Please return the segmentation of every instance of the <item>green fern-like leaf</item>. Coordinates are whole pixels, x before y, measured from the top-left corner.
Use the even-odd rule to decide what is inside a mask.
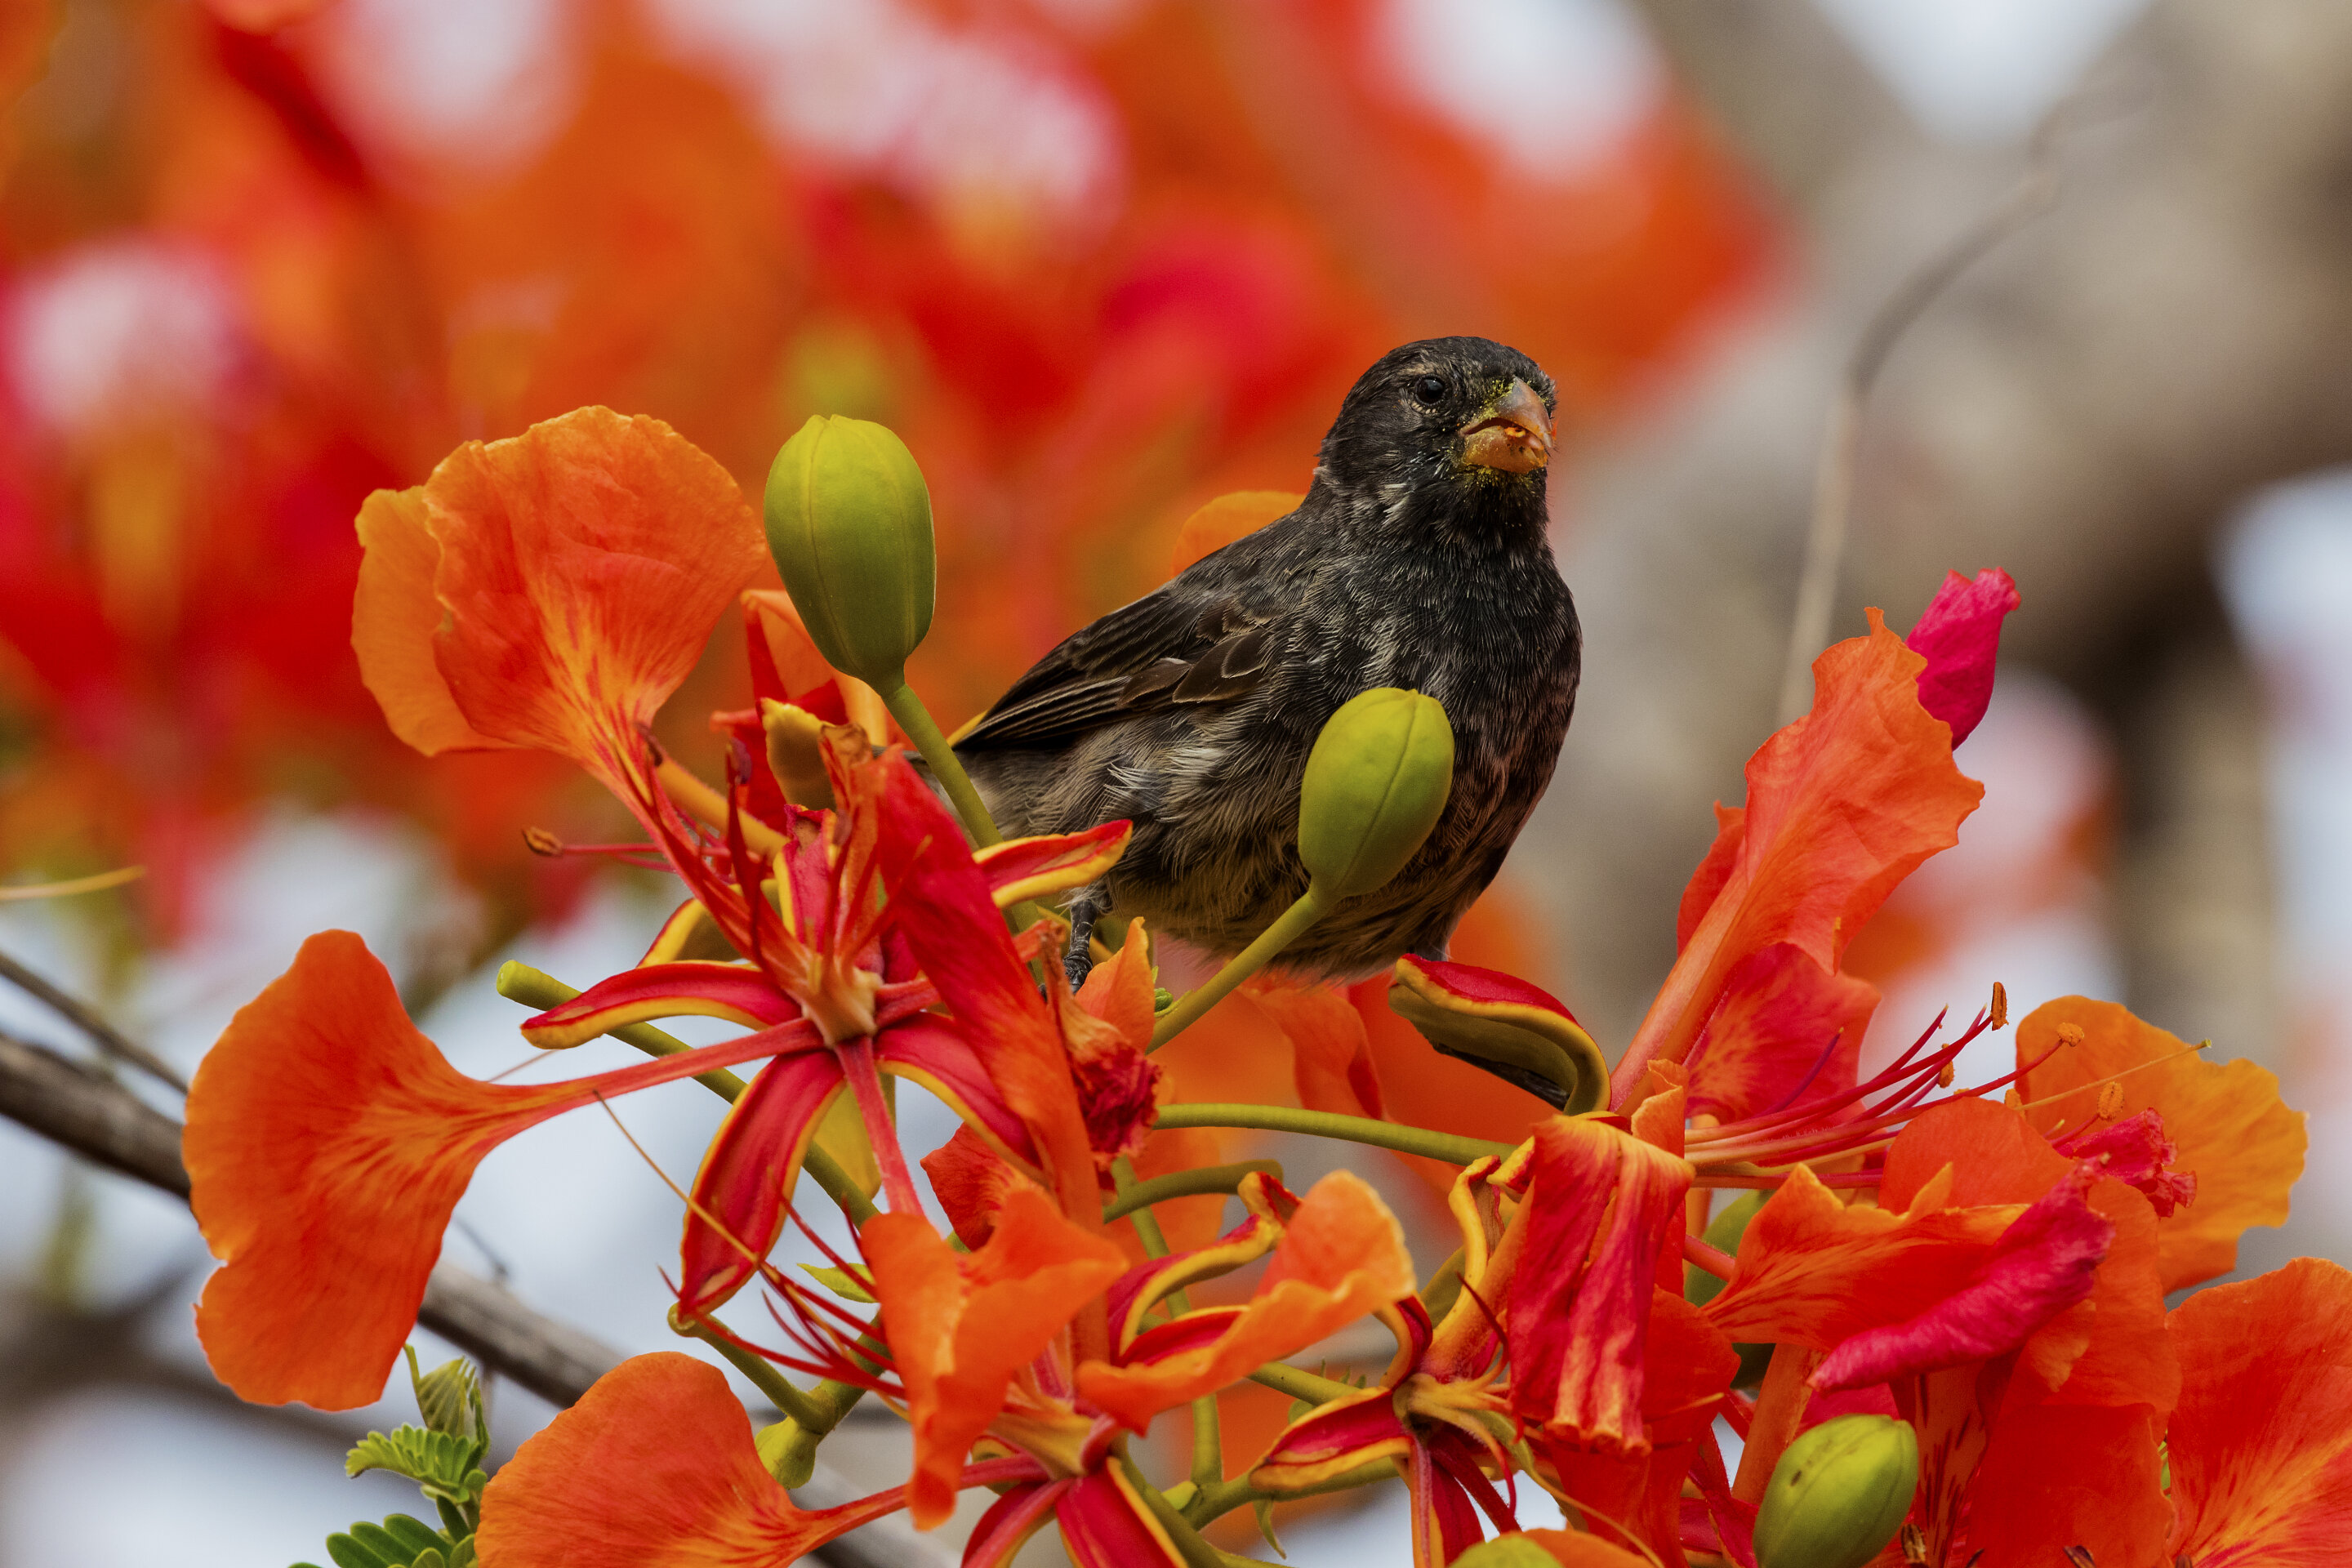
[[[393,1514],[379,1525],[363,1521],[353,1524],[348,1531],[329,1536],[326,1542],[327,1552],[337,1568],[449,1568],[460,1549],[471,1562],[470,1540],[461,1547],[411,1515]]]
[[[404,1425],[389,1434],[371,1433],[349,1452],[346,1462],[347,1475],[355,1477],[372,1468],[387,1470],[414,1479],[430,1499],[446,1500],[461,1507],[477,1500],[487,1479],[478,1466],[483,1446],[478,1439]]]

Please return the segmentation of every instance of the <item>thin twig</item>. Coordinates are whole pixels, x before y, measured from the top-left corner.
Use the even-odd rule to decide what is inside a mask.
[[[184,1096],[188,1091],[188,1081],[154,1054],[121,1035],[89,1006],[5,953],[0,953],[0,975],[45,1005],[88,1037],[103,1053],[137,1068]]]
[[[2055,106],[2036,129],[2029,143],[2024,172],[2001,201],[1898,284],[1866,323],[1843,372],[1817,459],[1812,510],[1780,697],[1779,724],[1787,725],[1809,710],[1811,662],[1829,640],[1836,588],[1848,538],[1862,418],[1871,391],[1898,341],[1955,280],[1991,250],[2055,205],[2060,187],[2054,156],[2061,136],[2082,105],[2079,93]]]

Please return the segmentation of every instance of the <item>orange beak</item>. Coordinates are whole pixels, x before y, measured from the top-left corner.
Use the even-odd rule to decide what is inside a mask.
[[[1553,420],[1542,401],[1524,381],[1515,380],[1507,393],[1477,419],[1461,429],[1465,440],[1464,462],[1511,473],[1524,473],[1548,467],[1553,450]]]

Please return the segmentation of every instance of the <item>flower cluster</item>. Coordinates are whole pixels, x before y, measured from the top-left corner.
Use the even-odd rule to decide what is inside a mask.
[[[215,1273],[197,1320],[215,1372],[245,1398],[346,1408],[375,1400],[404,1346],[455,1204],[487,1151],[545,1117],[690,1076],[732,1100],[688,1194],[672,1321],[752,1374],[786,1417],[758,1434],[717,1370],[678,1353],[631,1359],[530,1442],[481,1491],[476,1552],[491,1567],[785,1562],[893,1510],[934,1526],[974,1487],[995,1492],[964,1552],[970,1568],[1003,1563],[1049,1521],[1086,1568],[1228,1561],[1202,1533],[1234,1510],[1400,1477],[1411,1494],[1415,1563],[2166,1564],[2315,1561],[2352,1521],[2352,1274],[2312,1259],[2166,1306],[2167,1296],[2231,1270],[2242,1230],[2283,1220],[2305,1135],[2263,1071],[2219,1062],[2115,1005],[2068,997],[2017,1022],[2012,1071],[1958,1086],[1960,1048],[2009,1025],[2003,999],[1864,1078],[1859,1047],[1878,994],[1840,966],[1847,942],[1910,870],[1953,842],[1981,793],[1952,756],[1988,702],[2009,579],[1953,577],[1906,639],[1882,623],[1821,656],[1813,710],[1764,743],[1684,899],[1674,970],[1614,1067],[1562,1005],[1522,980],[1461,963],[1400,960],[1391,1005],[1438,1047],[1557,1084],[1567,1107],[1514,1143],[1430,1131],[1388,1113],[1371,1067],[1314,994],[1250,983],[1298,1047],[1304,1110],[1173,1104],[1154,1049],[1201,1009],[1163,1001],[1139,928],[1073,993],[1055,961],[1065,933],[1034,901],[1094,880],[1123,850],[1127,826],[1010,843],[951,811],[953,758],[902,684],[879,695],[818,648],[890,634],[855,612],[895,555],[827,578],[823,518],[796,513],[793,594],[741,593],[757,708],[716,718],[731,760],[716,785],[665,757],[647,727],[761,563],[761,527],[726,472],[659,423],[592,408],[451,456],[424,486],[369,501],[354,641],[392,726],[420,751],[526,746],[569,756],[613,790],[687,896],[635,968],[541,1004],[522,1033],[550,1050],[614,1032],[660,1054],[642,1066],[528,1087],[467,1079],[408,1023],[384,970],[350,933],[320,934],[205,1058],[190,1101],[185,1154]],[[1295,1194],[1266,1164],[1136,1167],[1158,1135],[1206,1124],[1278,1125],[1448,1162],[1460,1249],[1426,1280],[1374,1187],[1343,1169]],[[818,1511],[789,1497],[841,1412],[870,1394],[905,1416],[915,1449],[903,1486]],[[814,1287],[771,1264],[807,1172],[855,1233]],[[1363,1387],[1309,1373],[1288,1359],[1367,1318],[1394,1338],[1387,1371]],[[1252,1378],[1302,1405],[1259,1453],[1224,1453],[1216,1395]],[[895,1129],[888,1078],[919,1082],[962,1120],[916,1175]],[[1171,1484],[1131,1442],[1180,1406],[1192,1411],[1192,1471]],[[1325,813],[1302,836],[1426,832],[1430,811]],[[1155,1207],[1230,1194],[1243,1217],[1170,1242]],[[1427,716],[1392,701],[1323,750],[1425,733]],[[744,1032],[693,1049],[642,1027],[681,1014],[721,1017]],[[773,1331],[739,1334],[716,1313],[756,1284]],[[1572,1529],[1522,1531],[1518,1503],[1534,1488],[1557,1499]],[[1358,868],[1410,858],[1353,838],[1317,856]],[[1194,1287],[1248,1268],[1255,1278],[1195,1303]],[[887,677],[901,646],[857,656]],[[926,1178],[953,1233],[925,1217]]]

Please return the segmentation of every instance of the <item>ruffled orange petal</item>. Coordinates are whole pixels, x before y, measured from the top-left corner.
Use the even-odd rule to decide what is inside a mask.
[[[2168,1292],[2212,1278],[2235,1267],[2237,1237],[2251,1226],[2278,1226],[2289,1215],[2289,1191],[2302,1172],[2307,1140],[2303,1116],[2282,1104],[2276,1077],[2250,1060],[2210,1061],[2167,1031],[2138,1019],[2120,1005],[2076,996],[2053,1001],[2035,1010],[2017,1026],[2018,1065],[2040,1062],[2017,1085],[2033,1125],[2046,1134],[2077,1131],[2096,1119],[2110,1079],[2121,1097],[2115,1121],[2151,1109],[2162,1118],[2164,1135],[2179,1147],[2174,1167],[2196,1175],[2196,1198],[2158,1221],[2163,1285]],[[2080,1029],[2080,1044],[2060,1046],[2061,1028]]]
[[[2023,1210],[2016,1205],[1948,1207],[1951,1176],[1941,1173],[1916,1194],[1907,1210],[1849,1205],[1801,1165],[1751,1221],[1742,1239],[1734,1278],[1705,1310],[1711,1321],[1735,1342],[1794,1342],[1826,1351],[1866,1329],[1912,1320],[1969,1284],[2001,1234]]]
[[[441,549],[431,534],[424,486],[401,490],[376,490],[364,500],[355,523],[363,555],[353,603],[352,640],[367,686],[375,694],[394,735],[427,756],[446,751],[495,748],[503,743],[476,732],[458,709],[435,658],[434,638],[445,614],[433,588]]]
[[[1565,1494],[1588,1510],[1594,1531],[1614,1542],[1619,1526],[1630,1531],[1657,1561],[1676,1562],[1681,1549],[1681,1496],[1695,1462],[1714,1441],[1711,1429],[1739,1363],[1729,1341],[1676,1293],[1656,1289],[1650,1298],[1640,1390],[1643,1443],[1620,1449],[1589,1447],[1538,1431],[1529,1437]]]
[[[1157,1413],[1218,1389],[1269,1360],[1280,1359],[1412,1292],[1417,1280],[1397,1220],[1368,1184],[1342,1170],[1318,1182],[1293,1215],[1250,1301],[1204,1342],[1178,1331],[1167,1354],[1154,1353],[1154,1337],[1183,1329],[1184,1320],[1145,1332],[1129,1350],[1123,1366],[1090,1360],[1077,1370],[1080,1396],[1136,1431],[1143,1430]]]
[[[1839,643],[1814,662],[1816,698],[1811,712],[1769,739],[1747,765],[1747,805],[1739,812],[1721,811],[1722,830],[1685,899],[1681,953],[1613,1077],[1614,1099],[1622,1100],[1654,1056],[1679,1062],[1686,1056],[1739,963],[1774,942],[1790,942],[1826,972],[1834,972],[1846,943],[1902,879],[1926,858],[1957,842],[1958,824],[1981,800],[1982,786],[1960,774],[1952,763],[1950,728],[1922,707],[1916,679],[1928,661],[1905,646],[1872,610],[1870,636]]]
[[[1021,1186],[1007,1193],[986,1246],[961,1256],[916,1215],[885,1214],[868,1222],[859,1236],[896,1370],[905,1387],[917,1450],[909,1489],[910,1510],[918,1524],[928,1529],[951,1512],[963,1456],[1001,1411],[1013,1373],[1046,1348],[1070,1318],[1125,1268],[1125,1260],[1112,1243],[1066,1222],[1043,1191]]]
[[[354,636],[364,678],[405,738],[437,748],[481,742],[566,754],[617,786],[625,773],[621,754],[696,663],[712,626],[763,558],[759,526],[740,490],[724,469],[659,421],[591,406],[533,426],[518,438],[460,447],[436,469],[418,499],[438,555],[430,578],[436,611],[429,616],[414,603],[419,563],[414,531],[415,506],[395,499],[376,508],[373,532],[386,542],[364,561]],[[422,631],[444,686],[435,693],[416,642]],[[467,742],[448,725],[451,708],[477,739]]]
[[[196,1216],[208,1245],[225,1265],[208,1282],[196,1311],[197,1331],[216,1376],[246,1400],[274,1405],[299,1399],[325,1410],[350,1408],[375,1401],[413,1322],[453,1207],[484,1153],[567,1099],[567,1086],[482,1085],[455,1071],[407,1019],[388,974],[354,934],[331,931],[309,939],[290,970],[239,1012],[201,1065],[191,1091],[184,1145]]]
[[[485,1490],[477,1548],[482,1561],[509,1568],[729,1568],[793,1562],[826,1542],[903,1506],[903,1487],[819,1511],[799,1510],[760,1461],[748,1415],[718,1370],[682,1353],[657,1352],[631,1358],[599,1380],[581,1400],[523,1444]]]
[[[408,1021],[388,973],[353,933],[329,931],[307,940],[289,970],[237,1014],[200,1066],[190,1094],[184,1148],[199,1227],[224,1266],[208,1282],[195,1314],[199,1336],[216,1375],[242,1397],[263,1404],[301,1400],[324,1409],[352,1408],[376,1399],[414,1321],[452,1211],[481,1158],[504,1140],[549,1117],[595,1100],[816,1043],[809,1026],[797,1024],[607,1073],[533,1087],[483,1083],[459,1074]]]
[[[2175,1521],[2169,1552],[2197,1564],[2317,1564],[2339,1562],[2352,1535],[2352,1273],[2332,1262],[2305,1257],[2254,1279],[2216,1286],[2189,1298],[2168,1320],[2183,1368],[2183,1388],[2167,1436]]]

